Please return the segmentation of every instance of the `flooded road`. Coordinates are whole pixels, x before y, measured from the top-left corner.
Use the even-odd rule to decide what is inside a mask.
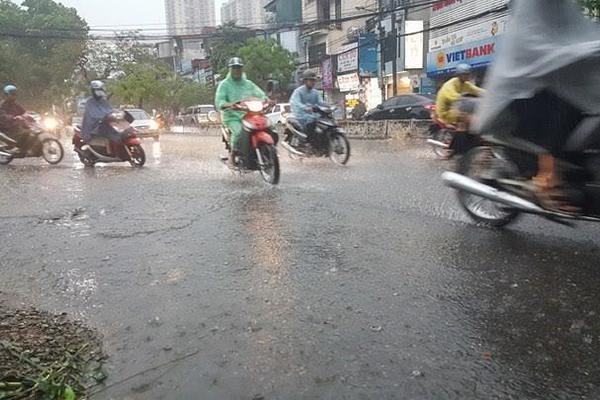
[[[296,161],[282,154],[282,185],[271,189],[256,175],[234,176],[217,160],[221,150],[220,138],[176,134],[145,145],[150,160],[142,171],[120,163],[85,170],[70,153],[63,164],[52,168],[34,160],[18,161],[0,170],[0,234],[2,238],[0,296],[52,311],[67,312],[103,332],[108,359],[108,387],[99,387],[95,399],[563,399],[600,399],[600,297],[599,226],[584,223],[574,230],[527,216],[505,232],[475,226],[459,207],[453,193],[442,186],[440,174],[448,164],[434,160],[426,149],[390,141],[353,142],[353,155],[347,168],[336,167],[325,160]]]

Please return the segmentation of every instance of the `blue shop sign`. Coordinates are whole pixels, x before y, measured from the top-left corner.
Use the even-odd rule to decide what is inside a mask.
[[[458,65],[462,63],[470,64],[474,68],[487,66],[492,63],[498,50],[499,37],[497,36],[482,40],[468,43],[458,46],[428,53],[427,61],[427,75],[432,76],[443,75],[453,73]]]

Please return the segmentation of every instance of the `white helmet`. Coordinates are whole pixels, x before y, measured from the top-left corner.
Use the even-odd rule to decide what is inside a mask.
[[[90,83],[90,86],[93,96],[98,98],[102,98],[107,96],[106,90],[105,89],[105,85],[102,81],[98,80],[95,80]]]

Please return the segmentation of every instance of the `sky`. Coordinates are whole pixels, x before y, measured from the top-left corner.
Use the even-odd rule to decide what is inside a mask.
[[[75,7],[78,11],[79,15],[85,19],[91,27],[108,26],[112,27],[118,25],[131,25],[135,26],[146,25],[150,28],[165,27],[165,15],[164,0],[54,0],[70,7]],[[219,16],[220,10],[220,5],[226,0],[215,0],[216,6],[217,16]],[[17,4],[21,2],[20,0],[14,0]],[[148,24],[157,24],[155,25],[147,25]]]

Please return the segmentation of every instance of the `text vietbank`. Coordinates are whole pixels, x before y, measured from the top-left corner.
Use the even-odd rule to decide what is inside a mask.
[[[467,49],[449,53],[446,54],[446,58],[448,63],[452,63],[466,60],[483,56],[491,55],[495,53],[495,43],[492,43]]]

